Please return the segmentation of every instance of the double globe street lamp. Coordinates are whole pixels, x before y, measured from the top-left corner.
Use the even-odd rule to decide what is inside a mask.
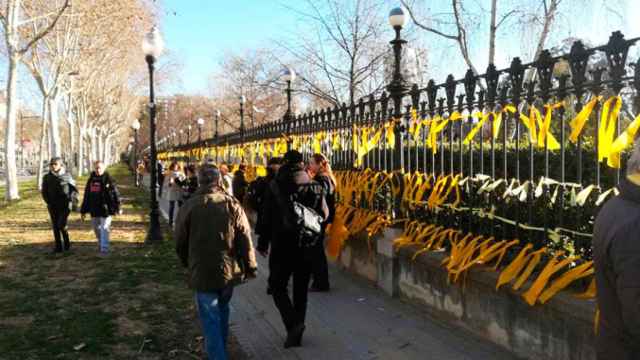
[[[148,65],[150,90],[149,96],[150,134],[150,165],[151,163],[150,176],[150,218],[149,227],[145,243],[149,244],[159,242],[163,240],[159,219],[159,207],[157,197],[157,170],[158,166],[156,142],[156,109],[154,89],[154,65],[157,59],[162,53],[164,49],[164,43],[158,30],[155,26],[143,37],[142,46],[142,50],[145,55],[145,59]]]

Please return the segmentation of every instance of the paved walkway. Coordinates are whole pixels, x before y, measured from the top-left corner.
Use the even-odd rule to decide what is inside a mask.
[[[485,342],[462,330],[430,316],[416,307],[391,298],[367,283],[331,266],[330,271],[332,289],[331,293],[310,293],[306,329],[302,347],[287,351],[283,347],[285,331],[271,296],[266,295],[267,261],[259,256],[259,271],[258,278],[236,289],[232,302],[231,327],[243,350],[252,359],[329,359],[333,360],[370,359],[439,359],[454,360],[461,359],[486,360],[515,359],[513,355],[492,344]],[[160,200],[161,208],[165,217],[168,210],[168,201]]]

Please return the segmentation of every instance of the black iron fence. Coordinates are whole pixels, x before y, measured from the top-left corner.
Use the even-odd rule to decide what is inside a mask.
[[[366,97],[355,103],[315,111],[191,144],[164,149],[163,158],[210,157],[218,161],[264,163],[267,157],[283,153],[285,145],[300,150],[307,158],[315,152],[325,153],[344,178],[349,171],[383,174],[390,180],[362,182],[358,193],[376,192],[375,196],[350,198],[353,204],[388,213],[395,217],[426,219],[444,226],[503,239],[517,238],[540,247],[555,247],[589,258],[593,219],[602,203],[616,192],[615,188],[623,175],[626,154],[640,123],[634,116],[640,109],[640,61],[628,62],[629,51],[640,38],[625,39],[622,33],[614,32],[606,45],[587,48],[578,40],[567,54],[554,55],[545,49],[535,62],[524,63],[517,57],[506,70],[490,65],[484,74],[475,75],[470,69],[462,79],[449,74],[443,84],[430,80],[425,88],[389,87],[390,92]],[[374,175],[362,176],[371,180]]]

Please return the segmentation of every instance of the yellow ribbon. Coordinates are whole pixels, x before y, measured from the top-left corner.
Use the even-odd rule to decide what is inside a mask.
[[[620,168],[620,154],[611,152],[612,145],[613,145],[617,120],[622,103],[620,96],[616,96],[610,98],[604,103],[601,118],[600,126],[598,130],[598,159],[601,163],[607,157],[607,164],[611,167],[616,168]]]
[[[595,106],[602,98],[602,96],[597,96],[592,99],[583,107],[578,115],[570,122],[570,126],[572,131],[568,139],[572,142],[577,142],[578,137],[582,131],[586,122],[587,121]]]

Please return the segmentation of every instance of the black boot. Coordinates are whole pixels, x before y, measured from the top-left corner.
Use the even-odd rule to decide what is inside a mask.
[[[304,324],[300,324],[295,326],[290,330],[288,332],[287,338],[284,344],[284,348],[296,347],[300,347],[303,334],[305,329],[305,325]]]

